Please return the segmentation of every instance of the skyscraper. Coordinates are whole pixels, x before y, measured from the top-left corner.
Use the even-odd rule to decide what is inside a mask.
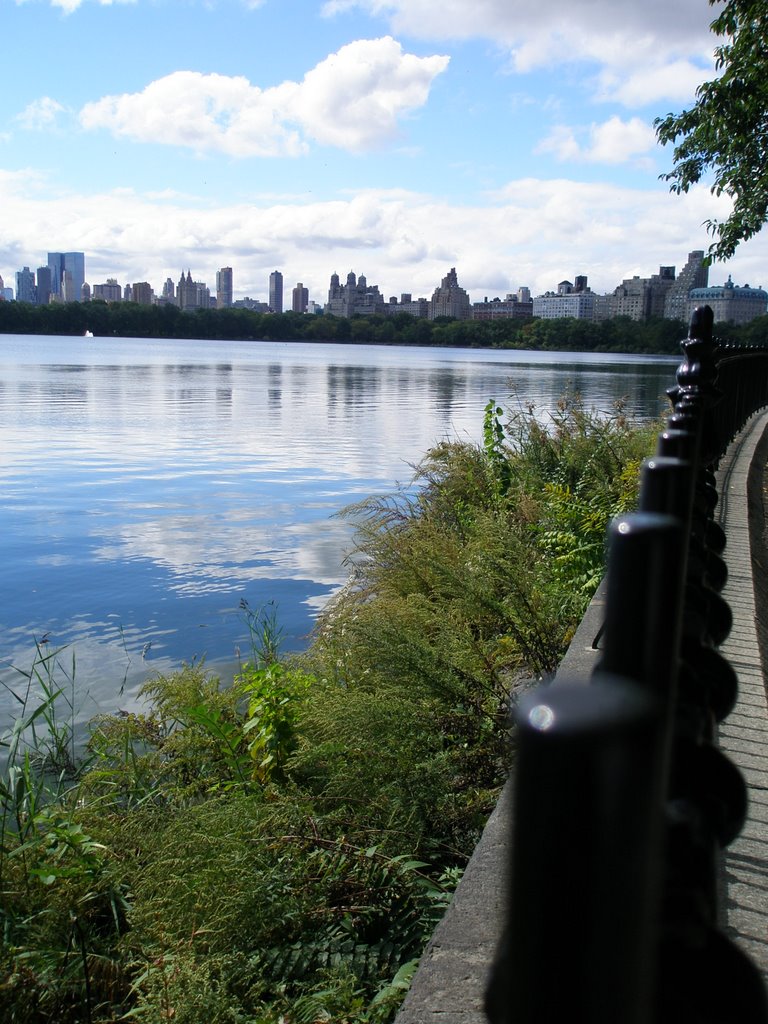
[[[52,272],[49,266],[37,267],[37,301],[39,305],[46,305],[50,302],[52,289]]]
[[[134,282],[132,286],[132,301],[142,305],[152,305],[154,301],[154,294],[151,285],[147,282]]]
[[[666,293],[663,312],[663,317],[687,322],[689,316],[688,305],[689,292],[693,289],[707,288],[708,282],[708,266],[704,264],[704,250],[696,250],[689,253],[687,261],[680,274]]]
[[[292,293],[292,312],[305,313],[308,307],[308,289],[304,287],[302,282],[298,282]]]
[[[280,271],[275,271],[270,274],[269,281],[269,305],[271,310],[275,313],[283,313],[283,275]]]
[[[72,252],[66,253],[48,252],[48,265],[51,270],[51,291],[53,296],[70,301],[80,301],[83,285],[85,281],[85,257],[83,252]]]
[[[223,267],[216,273],[216,286],[217,308],[226,308],[232,306],[233,296],[233,273],[231,267]]]
[[[26,266],[16,273],[16,298],[18,302],[35,303],[36,299],[35,276],[28,266]]]
[[[451,268],[449,274],[442,279],[440,287],[435,289],[430,305],[429,319],[433,320],[440,316],[448,316],[457,319],[469,319],[471,315],[471,306],[467,292],[459,286],[455,268]]]

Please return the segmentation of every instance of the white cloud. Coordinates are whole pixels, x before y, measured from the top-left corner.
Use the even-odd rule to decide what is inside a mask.
[[[425,105],[433,79],[448,67],[449,57],[436,55],[422,58],[403,52],[401,45],[390,36],[375,40],[362,40],[346,45],[308,72],[293,99],[291,115],[303,123],[306,132],[320,142],[355,151],[373,148],[396,135],[398,116]]]
[[[556,69],[558,65],[587,61],[603,71],[593,83],[596,99],[611,98],[632,107],[660,98],[685,99],[710,65],[714,41],[708,27],[715,14],[703,0],[647,0],[642,4],[626,0],[540,0],[533,16],[528,0],[442,0],[437,17],[433,0],[328,0],[321,9],[327,17],[343,13],[356,7],[387,19],[396,33],[432,40],[486,38],[508,50],[513,69],[520,74],[541,67]]]
[[[288,81],[264,91],[241,76],[235,77],[180,70],[149,84],[141,93],[111,96],[86,104],[80,112],[80,122],[85,129],[107,128],[117,135],[141,141],[171,144],[201,151],[215,150],[236,157],[298,156],[308,150],[307,138],[354,152],[374,149],[396,135],[399,118],[425,104],[433,79],[448,66],[448,56],[419,57],[406,53],[391,36],[373,40],[360,40],[343,46],[307,73],[301,83]]]
[[[188,147],[200,151],[214,149],[235,156],[271,156],[279,154],[296,155],[306,149],[297,132],[280,124],[277,90],[264,91],[250,84],[246,78],[187,71],[179,71],[152,82],[140,93],[109,96],[85,105],[80,112],[80,122],[85,129],[107,128],[117,135],[143,142],[156,142]]]
[[[65,107],[57,101],[47,96],[32,101],[15,119],[27,130],[45,130],[54,126],[59,115],[65,111]]]
[[[682,59],[672,59],[665,63],[663,59],[650,60],[624,75],[614,69],[604,69],[596,80],[598,100],[613,100],[631,108],[635,108],[664,99],[679,102],[689,101],[702,81],[714,77],[714,66],[704,67],[690,60]]]
[[[656,137],[654,129],[647,123],[636,117],[624,122],[616,115],[604,122],[591,125],[587,132],[588,138],[587,143],[583,145],[578,142],[576,128],[560,125],[555,127],[547,138],[540,143],[536,151],[540,153],[553,153],[557,159],[614,165],[633,161],[656,148]]]
[[[65,14],[71,14],[81,6],[87,0],[51,0],[51,6],[62,9]],[[116,3],[133,3],[137,0],[96,0],[96,2],[103,6],[110,6]]]

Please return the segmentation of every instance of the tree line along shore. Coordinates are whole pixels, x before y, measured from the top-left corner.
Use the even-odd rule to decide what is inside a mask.
[[[680,321],[657,318],[642,322],[621,317],[597,322],[571,318],[480,321],[441,318],[431,321],[401,313],[389,318],[381,315],[350,318],[292,313],[266,314],[245,309],[201,310],[186,313],[171,305],[160,306],[94,301],[38,306],[16,302],[0,302],[0,334],[81,336],[90,331],[96,337],[181,338],[209,340],[269,340],[390,345],[659,354],[678,354],[680,340],[686,336],[688,326]],[[717,335],[724,342],[747,343],[762,341],[768,331],[768,315],[744,325],[717,324]]]

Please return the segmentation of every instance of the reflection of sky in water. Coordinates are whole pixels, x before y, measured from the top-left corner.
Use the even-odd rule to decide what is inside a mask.
[[[126,699],[148,670],[167,670],[185,660],[232,661],[248,642],[239,602],[244,597],[253,608],[275,600],[287,650],[302,646],[318,610],[344,579],[343,555],[350,542],[350,526],[332,516],[350,502],[409,480],[413,465],[434,442],[446,437],[480,439],[484,406],[491,397],[513,408],[533,402],[543,417],[567,389],[580,391],[587,405],[609,411],[618,397],[629,396],[629,412],[652,417],[663,407],[660,396],[673,380],[674,362],[614,356],[564,358],[562,354],[432,350],[294,344],[0,338],[0,551],[6,576],[0,611],[0,662],[30,663],[34,637],[49,632],[55,644],[73,644],[89,708],[109,708]],[[0,693],[0,722],[10,711],[12,700]]]

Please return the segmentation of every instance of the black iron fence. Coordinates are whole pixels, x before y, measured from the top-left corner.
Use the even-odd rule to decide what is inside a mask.
[[[722,556],[726,538],[712,516],[718,500],[713,469],[733,438],[756,410],[768,405],[768,349],[719,347],[712,341],[712,310],[706,307],[695,310],[675,386],[669,393],[673,409],[654,456],[644,464],[639,511],[615,521],[610,530],[605,622],[599,663],[588,685],[566,681],[536,690],[519,704],[516,733],[518,751],[508,927],[488,991],[487,1008],[492,1024],[767,1024],[766,991],[759,971],[722,931],[718,919],[718,882],[722,852],[739,833],[746,816],[746,788],[740,773],[716,745],[716,727],[734,707],[737,688],[735,671],[717,649],[731,629],[731,612],[721,593],[728,573]]]

